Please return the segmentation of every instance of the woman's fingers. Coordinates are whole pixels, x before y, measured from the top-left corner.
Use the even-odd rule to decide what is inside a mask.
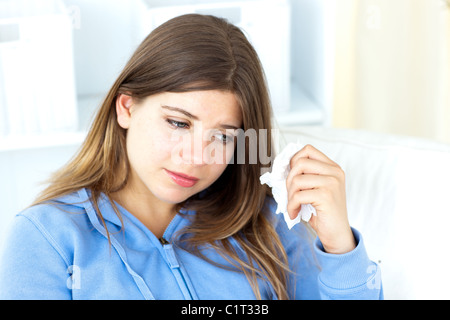
[[[291,169],[286,180],[286,186],[288,194],[288,212],[291,217],[295,217],[300,209],[302,204],[311,204],[316,207],[333,202],[330,196],[343,186],[345,182],[345,175],[342,168],[318,150],[311,146],[307,145],[293,156],[291,160]]]
[[[318,160],[307,158],[299,158],[294,162],[290,161],[293,165],[287,177],[286,182],[287,188],[292,182],[293,178],[299,175],[311,174],[320,175],[332,175],[336,174],[336,167],[328,163],[323,162]]]
[[[333,166],[337,166],[337,164],[329,158],[323,153],[317,149],[310,145],[306,145],[294,155],[291,159],[290,163],[292,168],[297,160],[301,158],[307,158],[320,161],[328,164]]]
[[[317,216],[311,218],[310,224],[319,237],[326,251],[332,253],[344,253],[352,250],[355,246],[354,240],[348,220],[347,215],[345,188],[345,173],[340,167],[321,152],[313,147],[308,145],[296,153],[291,159],[290,163],[291,169],[286,180],[286,185],[288,193],[288,203],[287,208],[289,216],[293,219],[297,216],[302,204],[311,204],[316,210]]]
[[[303,190],[300,192],[293,193],[290,198],[287,205],[287,210],[290,217],[292,219],[296,218],[301,208],[301,204],[310,204],[316,207],[318,203],[316,203],[320,196],[320,191],[317,189],[310,189],[308,190]]]

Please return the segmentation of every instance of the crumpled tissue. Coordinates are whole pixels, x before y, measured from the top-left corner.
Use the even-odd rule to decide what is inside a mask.
[[[272,167],[272,171],[264,174],[260,177],[261,184],[266,184],[272,188],[272,193],[277,205],[276,214],[283,213],[285,222],[286,222],[289,229],[300,222],[301,219],[307,222],[310,220],[311,216],[317,214],[315,208],[310,204],[302,204],[299,213],[296,218],[291,219],[287,212],[288,194],[287,196],[286,180],[290,170],[290,159],[303,147],[296,143],[289,143],[282,151],[282,152],[275,157]]]

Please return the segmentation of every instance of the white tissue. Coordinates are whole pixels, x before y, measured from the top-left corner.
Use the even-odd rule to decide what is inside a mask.
[[[310,204],[302,204],[299,213],[296,218],[291,219],[287,211],[287,206],[288,198],[286,184],[286,179],[290,171],[290,160],[302,147],[301,145],[294,143],[289,143],[275,159],[272,166],[272,171],[264,174],[260,177],[261,184],[266,184],[271,187],[273,196],[278,206],[277,207],[276,214],[282,213],[289,229],[290,229],[295,225],[300,222],[300,218],[308,223],[312,215],[316,215],[316,209]]]

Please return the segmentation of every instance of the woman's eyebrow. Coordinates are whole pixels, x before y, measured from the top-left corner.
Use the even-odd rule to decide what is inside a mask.
[[[235,126],[223,124],[219,126],[221,127],[219,128],[228,129],[238,130],[239,128]]]
[[[198,117],[183,109],[178,107],[174,107],[165,105],[162,105],[161,108],[166,109],[172,111],[181,113],[190,118],[195,120],[199,120],[199,118]],[[222,124],[218,127],[220,127],[224,129],[232,129],[236,130],[240,128],[237,127],[232,125]]]
[[[177,112],[181,113],[190,118],[195,120],[199,120],[200,119],[196,116],[181,108],[168,106],[164,105],[160,106],[164,109],[168,109],[168,110]]]

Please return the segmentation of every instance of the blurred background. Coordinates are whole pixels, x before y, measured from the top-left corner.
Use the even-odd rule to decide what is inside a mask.
[[[355,129],[417,137],[450,144],[450,0],[440,0],[212,0],[0,0],[0,202],[0,237],[7,220],[30,203],[50,173],[56,170],[74,154],[82,142],[97,108],[132,53],[149,32],[159,24],[177,15],[193,12],[212,14],[227,18],[244,30],[260,55],[267,77],[278,126],[321,126]]]

